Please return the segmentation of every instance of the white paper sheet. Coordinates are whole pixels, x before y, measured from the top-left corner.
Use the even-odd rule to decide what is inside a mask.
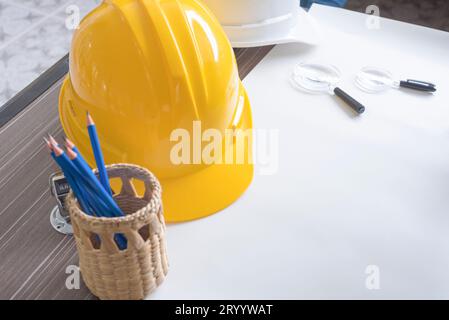
[[[279,129],[279,169],[276,174],[267,176],[257,175],[247,193],[237,202],[219,214],[195,222],[170,226],[168,230],[168,246],[171,267],[167,280],[151,298],[295,299],[336,298],[376,299],[385,298],[449,298],[449,142],[449,94],[447,78],[449,74],[449,34],[382,19],[384,30],[363,30],[363,21],[367,16],[315,5],[310,14],[333,30],[323,30],[327,36],[322,46],[314,48],[298,45],[277,46],[251,73],[244,82],[251,99],[256,129]],[[339,67],[344,75],[340,86],[366,105],[367,112],[358,118],[335,97],[305,94],[297,91],[288,83],[293,65],[301,61],[327,61]],[[372,65],[388,69],[399,78],[413,78],[435,82],[439,90],[433,97],[402,90],[393,90],[375,95],[364,93],[354,86],[353,78],[360,67]]]

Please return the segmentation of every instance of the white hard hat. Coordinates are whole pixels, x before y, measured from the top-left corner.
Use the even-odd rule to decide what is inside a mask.
[[[233,47],[250,47],[277,44],[296,42],[304,43],[313,45],[318,43],[320,37],[314,20],[308,16],[307,12],[299,7],[299,0],[202,0],[216,16],[222,25],[231,42]]]

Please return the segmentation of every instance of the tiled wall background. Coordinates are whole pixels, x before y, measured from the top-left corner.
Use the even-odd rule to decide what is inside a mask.
[[[24,88],[66,54],[69,50],[71,37],[73,30],[66,26],[66,20],[71,21],[67,8],[72,5],[77,5],[81,18],[102,1],[100,0],[0,0],[0,107],[17,93]]]

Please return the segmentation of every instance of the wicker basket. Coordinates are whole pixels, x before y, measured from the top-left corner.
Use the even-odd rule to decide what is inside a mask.
[[[122,190],[113,197],[127,216],[114,218],[101,218],[88,215],[81,211],[71,192],[67,199],[67,204],[70,214],[79,255],[80,270],[84,281],[93,294],[101,299],[143,299],[163,282],[168,270],[168,264],[165,239],[165,227],[161,199],[161,189],[158,180],[148,170],[134,165],[124,164],[107,166],[108,175],[111,179],[120,178],[122,182]],[[120,250],[113,239],[115,233],[123,233],[129,242],[125,250]],[[132,179],[142,180],[145,186],[145,192],[142,198],[138,196],[132,183]]]

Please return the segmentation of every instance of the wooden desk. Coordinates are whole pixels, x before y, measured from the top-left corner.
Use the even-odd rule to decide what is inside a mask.
[[[12,119],[0,128],[0,192],[1,196],[0,209],[0,299],[95,299],[83,284],[79,290],[68,290],[65,285],[67,276],[66,269],[68,265],[78,265],[78,258],[73,237],[57,233],[50,225],[49,215],[56,202],[50,193],[48,180],[50,175],[56,168],[42,142],[44,135],[49,133],[59,138],[63,138],[63,132],[59,122],[57,107],[59,91],[63,79],[59,79],[56,83]],[[262,59],[273,47],[261,47],[263,48],[235,49],[241,77],[244,78]]]

